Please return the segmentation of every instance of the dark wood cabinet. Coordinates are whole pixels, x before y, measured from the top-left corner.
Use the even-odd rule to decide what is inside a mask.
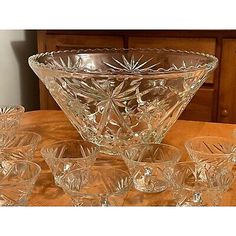
[[[220,82],[219,97],[219,104],[218,121],[222,122],[231,123],[236,123],[236,39],[224,39],[222,43],[222,47],[221,68],[220,78],[221,78]]]
[[[101,30],[87,31],[89,30],[67,31],[50,31],[38,31],[38,52],[64,50],[68,49],[91,48],[107,48],[111,47],[122,48],[169,48],[202,52],[214,55],[219,59],[219,64],[217,69],[210,75],[205,83],[196,94],[179,119],[208,121],[219,122],[236,123],[236,71],[235,67],[236,61],[236,31],[231,30],[227,31],[218,31],[214,30],[210,31],[193,31],[189,30],[185,31],[172,30],[138,30],[120,31],[111,30],[107,31]],[[59,108],[42,83],[40,81],[40,105],[41,109],[59,109]]]

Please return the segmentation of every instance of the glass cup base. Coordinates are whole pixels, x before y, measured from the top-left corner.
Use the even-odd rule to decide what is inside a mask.
[[[167,187],[168,187],[166,182],[162,181],[154,181],[156,182],[151,181],[151,182],[146,184],[141,181],[143,180],[139,179],[135,179],[137,180],[134,180],[134,186],[136,190],[146,193],[158,193],[163,191],[167,189]]]

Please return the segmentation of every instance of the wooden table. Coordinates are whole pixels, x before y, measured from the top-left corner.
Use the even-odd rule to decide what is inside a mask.
[[[26,112],[23,117],[21,128],[21,130],[33,131],[38,133],[42,136],[42,140],[40,143],[36,152],[34,161],[41,165],[42,171],[33,191],[33,192],[29,199],[29,206],[71,206],[71,200],[60,188],[55,185],[52,175],[47,165],[41,156],[40,150],[44,145],[54,141],[57,141],[70,138],[81,139],[77,132],[67,119],[62,111],[35,111],[31,112]],[[215,135],[233,139],[233,130],[236,129],[236,124],[225,124],[189,121],[178,120],[168,133],[163,142],[179,147],[183,152],[183,159],[188,158],[186,151],[184,148],[184,143],[186,140],[195,136],[206,135]],[[153,194],[146,194],[137,191],[133,188],[127,195],[124,202],[124,206],[161,206],[174,205],[170,192],[167,190],[161,193]],[[236,180],[232,187],[223,197],[222,206],[232,206],[236,205]]]

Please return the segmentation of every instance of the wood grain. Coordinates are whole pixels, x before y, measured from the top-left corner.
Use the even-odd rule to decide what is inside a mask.
[[[47,51],[62,50],[66,50],[86,48],[105,48],[103,47],[111,48],[113,47],[118,48],[122,48],[123,46],[123,38],[119,36],[110,36],[102,35],[98,36],[88,35],[69,35],[71,36],[65,35],[59,35],[56,37],[52,35],[48,35],[50,36],[47,36],[46,49]]]
[[[65,116],[62,111],[35,111],[25,113],[22,121],[21,130],[33,131],[38,133],[42,136],[42,140],[39,145],[36,152],[34,161],[41,165],[42,171],[31,196],[30,195],[29,204],[31,206],[71,206],[71,200],[60,188],[55,186],[50,170],[40,154],[40,149],[45,145],[54,141],[71,138],[75,139],[79,139],[81,138]],[[216,135],[228,138],[232,138],[233,129],[235,129],[236,125],[188,121],[178,120],[168,133],[163,142],[173,145],[180,148],[183,154],[182,160],[188,159],[184,146],[184,142],[188,139],[196,136],[205,135]],[[167,190],[161,193],[155,194],[144,194],[133,189],[127,194],[123,206],[170,206],[175,204],[169,191]],[[236,192],[236,182],[229,191],[223,196],[222,206],[236,206],[236,200],[235,196]]]
[[[190,103],[188,104],[186,108],[183,112],[180,117],[180,119],[187,120],[209,121],[212,121],[213,117],[212,107],[213,107],[214,94],[214,90],[211,88],[200,88],[194,96]]]

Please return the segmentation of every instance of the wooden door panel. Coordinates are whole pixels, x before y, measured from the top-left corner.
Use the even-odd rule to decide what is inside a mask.
[[[83,35],[60,35],[54,36],[56,35],[51,35],[47,37],[47,40],[46,47],[48,51],[57,50],[75,49],[86,48],[111,48],[113,47],[118,48],[122,48],[123,46],[123,38],[118,36],[99,36],[87,35],[89,36]]]
[[[213,89],[204,88],[200,88],[195,95],[184,111],[180,117],[180,119],[188,120],[207,121],[212,121],[212,107],[213,103],[214,91]]]
[[[219,100],[218,121],[226,123],[236,123],[236,39],[224,39],[223,42],[222,57],[221,64],[220,79]]]

